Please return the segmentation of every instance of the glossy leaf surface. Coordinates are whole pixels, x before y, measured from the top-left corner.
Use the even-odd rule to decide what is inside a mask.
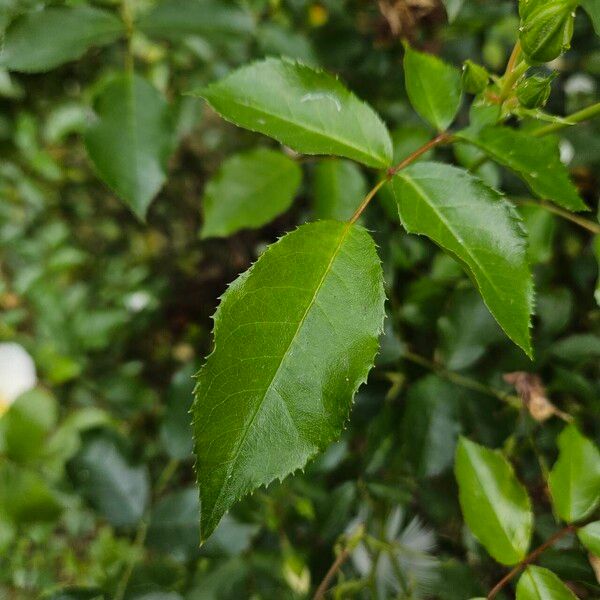
[[[561,580],[551,571],[545,568],[540,567],[533,565],[528,566],[519,579],[516,592],[516,600],[577,600],[577,598]]]
[[[459,488],[459,498],[465,521],[475,536],[479,540],[494,559],[505,565],[512,565],[523,559],[528,549],[532,532],[533,518],[530,500],[525,489],[516,477],[511,465],[501,453],[461,438],[457,447],[455,467],[455,473]]]
[[[460,169],[439,163],[421,162],[399,172],[391,181],[398,207],[400,219],[407,231],[427,236],[460,261],[474,280],[489,310],[509,337],[530,355],[532,350],[529,329],[532,306],[532,280],[526,258],[526,240],[517,212],[498,192],[488,187],[479,179]]]
[[[262,148],[232,156],[225,161],[212,179],[207,183],[203,199],[204,222],[201,234],[203,238],[226,236],[245,228],[257,228],[269,222],[290,207],[301,181],[302,172],[297,163],[280,152]]]
[[[246,12],[237,7],[212,0],[163,0],[139,20],[138,27],[148,35],[152,37],[161,37],[175,40],[188,36],[202,36],[217,41],[227,38],[248,34],[253,30],[253,22],[251,16]]]
[[[595,521],[578,530],[577,534],[579,539],[589,552],[596,556],[600,556],[600,521]]]
[[[82,5],[73,8],[59,7],[52,7],[26,14],[15,21],[7,31],[0,60],[0,64],[10,70],[26,72],[37,72],[46,71],[72,60],[79,59],[90,47],[110,43],[124,34],[124,26],[120,19],[110,12]]]
[[[458,137],[470,142],[478,147],[494,160],[517,173],[537,196],[554,202],[570,210],[588,210],[570,179],[567,168],[560,162],[557,139],[540,137],[533,140],[529,134],[507,127],[488,126],[479,130],[469,129],[458,132]]]
[[[551,471],[549,478],[549,486],[555,508],[559,516],[568,523],[583,519],[591,513],[600,501],[600,452],[595,444],[580,433],[575,426],[569,425],[563,431],[558,438],[559,456]]]
[[[388,167],[391,161],[392,147],[389,133],[378,115],[367,105],[351,93],[334,77],[324,72],[290,60],[269,58],[241,68],[224,78],[195,93],[205,98],[213,108],[229,121],[237,125],[272,137],[300,153],[337,155],[349,158],[373,167]]]
[[[130,208],[140,219],[144,219],[149,205],[166,180],[167,164],[173,146],[172,125],[168,105],[160,93],[141,76],[124,74],[108,82],[102,90],[96,102],[96,112],[99,119],[86,131],[85,140],[88,153],[100,177]]]
[[[313,187],[314,191],[313,205],[315,217],[321,219],[348,220],[353,214],[367,193],[367,182],[359,167],[350,161],[339,159],[323,160],[315,167]]]
[[[373,241],[362,227],[332,221],[321,221],[302,226],[270,247],[250,270],[239,277],[226,292],[215,316],[215,349],[200,372],[193,411],[198,480],[201,500],[201,538],[206,539],[224,514],[236,500],[253,490],[304,466],[309,459],[339,435],[355,392],[372,366],[384,319],[382,271]]]
[[[413,50],[410,46],[406,46],[404,60],[405,79],[406,89],[411,103],[420,116],[440,131],[445,130],[453,121],[460,107],[461,99],[461,78],[460,71],[433,55],[420,52]]]

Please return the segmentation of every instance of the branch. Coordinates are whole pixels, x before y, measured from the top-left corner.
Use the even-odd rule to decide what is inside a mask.
[[[494,586],[487,596],[487,600],[492,600],[503,588],[510,581],[517,575],[528,565],[533,562],[546,550],[555,544],[559,540],[568,534],[576,530],[578,528],[574,525],[569,525],[558,531],[545,542],[533,551],[518,564]]]

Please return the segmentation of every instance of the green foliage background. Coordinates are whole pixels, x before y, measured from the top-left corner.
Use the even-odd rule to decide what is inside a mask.
[[[589,231],[535,206],[520,205],[531,238],[529,251],[537,288],[533,363],[504,336],[461,269],[426,239],[408,235],[388,216],[385,196],[364,215],[363,224],[375,234],[386,277],[388,319],[376,368],[360,390],[343,437],[302,471],[239,502],[201,550],[189,411],[194,374],[211,348],[211,316],[227,284],[283,233],[317,216],[349,217],[365,192],[362,176],[346,163],[340,180],[349,185],[347,205],[323,205],[328,168],[309,158],[302,161],[304,176],[292,207],[268,225],[221,239],[201,239],[204,186],[233,152],[278,147],[274,142],[227,124],[197,98],[183,95],[258,57],[286,54],[337,74],[355,93],[376,108],[392,126],[396,162],[432,136],[410,107],[404,87],[401,36],[457,65],[468,58],[501,72],[515,42],[518,20],[514,1],[447,2],[456,19],[449,25],[443,6],[435,2],[382,2],[359,1],[249,0],[239,5],[210,2],[218,10],[243,8],[250,21],[206,19],[194,34],[173,35],[155,23],[131,40],[136,69],[167,97],[176,150],[168,164],[167,180],[142,223],[98,178],[87,156],[83,139],[99,126],[93,98],[124,67],[126,42],[111,43],[47,73],[26,75],[0,70],[0,340],[20,342],[34,357],[41,383],[0,418],[0,598],[97,598],[168,599],[306,598],[334,561],[337,541],[363,523],[371,542],[360,542],[342,569],[336,592],[338,597],[460,600],[485,594],[503,574],[463,524],[452,466],[458,434],[506,452],[532,497],[536,514],[534,546],[546,540],[557,528],[543,477],[556,458],[557,437],[564,425],[557,417],[539,424],[521,407],[503,374],[522,370],[539,374],[553,403],[576,420],[591,440],[600,441],[600,310],[597,303],[598,243]],[[571,49],[555,66],[559,73],[547,108],[557,114],[568,114],[600,100],[600,41],[588,16],[580,12]],[[572,155],[569,168],[597,223],[600,156],[600,120],[561,131],[563,153]],[[569,537],[539,561],[571,584],[581,599],[599,598],[600,588],[585,551]],[[511,174],[487,163],[481,175],[516,198],[526,197],[526,188]],[[42,6],[33,0],[0,1],[0,27],[5,28],[19,12]],[[469,156],[436,149],[437,156],[468,165]],[[133,8],[143,16],[153,3],[139,0]],[[118,13],[121,7],[109,0],[93,4]]]

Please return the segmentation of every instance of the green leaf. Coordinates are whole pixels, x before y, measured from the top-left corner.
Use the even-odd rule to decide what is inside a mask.
[[[384,168],[390,165],[392,154],[392,145],[387,128],[373,109],[353,95],[335,78],[324,72],[290,60],[269,58],[238,69],[223,79],[194,94],[205,98],[213,108],[229,121],[237,125],[272,137],[298,152],[306,154],[329,154],[350,158],[369,166]]]
[[[392,180],[392,188],[397,202],[400,219],[408,232],[426,235],[459,260],[473,279],[490,311],[507,335],[530,356],[532,352],[529,329],[533,303],[533,284],[526,258],[526,244],[525,235],[517,212],[498,192],[486,186],[482,181],[463,170],[442,163],[420,162],[398,173]]]
[[[57,496],[40,475],[33,471],[0,458],[0,515],[15,523],[30,523],[54,521],[62,511],[63,507]]]
[[[138,21],[137,26],[149,36],[177,40],[189,36],[201,36],[214,41],[221,41],[225,38],[233,38],[251,33],[253,29],[253,21],[251,15],[240,8],[211,0],[163,0]]]
[[[500,452],[479,445],[464,438],[460,438],[456,454],[455,473],[459,488],[459,498],[465,521],[475,536],[483,545],[491,556],[500,563],[507,565],[515,564],[524,558],[529,546],[533,524],[533,517],[530,500],[525,489],[515,476],[512,466]]]
[[[406,45],[405,49],[404,64],[406,89],[411,103],[420,116],[441,131],[445,130],[453,121],[460,107],[462,92],[460,71],[433,55],[419,52]]]
[[[314,214],[317,219],[349,220],[367,193],[367,182],[359,167],[350,161],[339,159],[331,159],[319,162],[315,168],[313,184],[314,188],[313,202]]]
[[[252,268],[237,279],[225,293],[215,317],[215,348],[199,374],[193,411],[198,480],[201,502],[201,536],[204,541],[212,532],[222,516],[238,499],[257,488],[303,467],[309,459],[338,436],[346,419],[354,394],[372,366],[384,317],[384,295],[381,268],[373,240],[362,227],[333,221],[320,221],[304,225],[269,247]]]
[[[456,18],[460,12],[463,6],[465,0],[441,0],[446,10],[449,22],[452,23]]]
[[[561,580],[550,570],[537,566],[529,565],[519,579],[516,591],[516,600],[577,600],[577,598]]]
[[[124,34],[124,26],[120,19],[106,11],[83,5],[71,8],[52,7],[29,13],[19,18],[11,25],[6,33],[0,58],[0,64],[11,70],[25,72],[40,72],[49,70],[69,61],[78,59],[92,46],[103,45],[114,41]]]
[[[600,306],[600,235],[595,235],[593,242],[594,255],[595,255],[598,271],[598,273],[594,295],[597,304]]]
[[[568,523],[581,520],[590,514],[598,504],[600,500],[600,451],[594,443],[582,435],[574,425],[569,425],[563,430],[558,439],[559,451],[559,456],[549,475],[549,486],[554,506],[559,516]]]
[[[582,0],[581,5],[586,11],[590,17],[594,26],[594,28],[597,34],[600,35],[600,3],[596,0]]]
[[[435,375],[430,375],[412,385],[408,394],[403,422],[403,438],[408,457],[419,477],[437,476],[451,466],[458,436],[461,430],[459,419],[459,411],[457,387],[441,379]]]
[[[600,556],[600,521],[595,521],[578,530],[577,534],[582,544],[595,556]]]
[[[82,495],[114,526],[133,526],[142,518],[149,498],[150,485],[147,468],[143,465],[137,466],[129,464],[118,445],[109,436],[95,436],[86,441],[81,450],[72,462],[72,475]]]
[[[548,199],[570,210],[579,211],[588,210],[570,179],[567,168],[560,161],[557,139],[552,137],[534,138],[529,134],[509,127],[495,126],[488,126],[478,130],[470,128],[457,133],[457,137],[477,146],[495,161],[512,170],[522,178],[536,195],[543,199]]]
[[[109,81],[102,89],[96,104],[98,119],[86,132],[85,139],[87,151],[100,177],[129,207],[139,219],[144,219],[149,205],[166,180],[167,165],[173,143],[170,114],[168,106],[161,94],[142,77],[132,74],[123,74]]]
[[[296,162],[279,152],[263,148],[259,148],[227,158],[213,178],[207,183],[203,199],[204,222],[201,233],[202,238],[215,237],[224,237],[245,228],[258,228],[271,221],[290,207],[301,183],[302,171]]]

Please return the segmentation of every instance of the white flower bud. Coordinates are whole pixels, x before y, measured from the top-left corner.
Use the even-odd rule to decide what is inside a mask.
[[[33,359],[22,346],[16,343],[0,343],[0,415],[2,415],[19,396],[33,388],[37,383],[37,379],[35,365]]]

